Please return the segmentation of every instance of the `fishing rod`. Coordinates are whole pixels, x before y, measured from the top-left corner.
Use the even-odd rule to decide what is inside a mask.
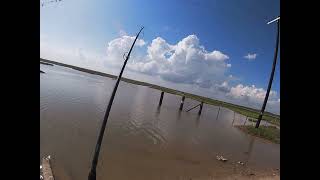
[[[108,118],[111,108],[116,92],[120,81],[124,70],[128,60],[129,60],[130,56],[131,53],[136,41],[144,27],[142,27],[136,36],[134,41],[125,60],[119,75],[118,76],[113,90],[109,100],[109,103],[106,110],[105,114],[100,131],[96,145],[95,150],[94,156],[92,162],[91,169],[88,176],[88,180],[96,180],[96,169],[98,161],[99,154],[103,137],[107,122]]]
[[[277,22],[277,28],[276,45],[274,54],[274,58],[272,66],[272,70],[271,72],[269,81],[266,94],[261,111],[260,112],[258,119],[256,123],[255,128],[258,128],[262,119],[262,117],[264,113],[268,99],[271,88],[274,75],[276,65],[277,61],[277,58],[279,46],[279,42],[280,26],[280,16],[275,19],[267,23],[268,24],[270,24],[274,22]]]

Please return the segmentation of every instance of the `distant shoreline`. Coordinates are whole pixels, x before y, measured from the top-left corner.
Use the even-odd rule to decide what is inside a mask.
[[[258,118],[260,111],[260,110],[255,109],[238,105],[221,101],[201,96],[188,93],[168,88],[148,83],[134,80],[122,77],[121,80],[125,82],[134,84],[138,85],[147,86],[151,88],[166,92],[167,93],[173,94],[181,96],[186,96],[186,98],[194,99],[194,100],[198,101],[203,102],[207,104],[224,107],[246,116],[254,118]],[[70,68],[80,71],[92,74],[98,75],[115,79],[117,76],[96,71],[83,68],[58,62],[40,58],[40,63],[42,64],[49,65],[53,66],[53,64]],[[276,125],[280,125],[280,115],[277,115],[266,111],[262,119]]]
[[[41,61],[40,60],[40,64],[49,65],[49,66],[53,66],[53,64],[48,63]]]

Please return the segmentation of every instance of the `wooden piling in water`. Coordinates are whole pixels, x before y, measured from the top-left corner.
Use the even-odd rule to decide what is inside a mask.
[[[182,100],[181,101],[179,110],[182,111],[184,103],[185,97],[186,96],[182,96]]]
[[[161,94],[158,106],[161,106],[162,105],[163,95],[164,97],[164,92],[162,90]]]
[[[201,105],[201,103],[187,110],[186,112],[188,112],[197,107]]]
[[[248,116],[246,116],[246,121],[245,119],[244,125],[245,125],[248,119]]]
[[[234,113],[234,117],[232,123],[233,126],[235,119],[235,110]]]
[[[216,119],[217,120],[219,115],[220,109],[220,105],[219,107]]]
[[[201,102],[200,107],[198,114],[199,115],[201,115],[202,110],[203,106],[203,102]]]

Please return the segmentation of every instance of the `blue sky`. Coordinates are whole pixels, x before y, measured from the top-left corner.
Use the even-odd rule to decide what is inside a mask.
[[[96,0],[87,1],[83,0],[64,0],[58,3],[52,3],[40,8],[40,21],[41,57],[115,74],[119,71],[119,65],[123,62],[122,54],[126,52],[136,33],[142,25],[146,27],[141,38],[141,42],[135,49],[126,75],[131,78],[156,83],[170,87],[251,107],[260,108],[270,74],[274,51],[276,32],[276,24],[267,25],[266,22],[280,15],[280,2],[275,0],[244,0],[240,1],[232,0],[203,0],[165,1],[139,0],[135,1],[127,0],[108,1]],[[280,61],[278,61],[271,96],[267,110],[278,113],[280,108]],[[244,57],[249,54],[250,59]]]

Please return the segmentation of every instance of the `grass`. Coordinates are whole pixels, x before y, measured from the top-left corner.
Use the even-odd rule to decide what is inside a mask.
[[[121,80],[125,82],[134,84],[138,85],[147,86],[154,89],[157,89],[164,92],[177,95],[184,96],[188,98],[208,104],[218,106],[224,107],[234,111],[247,117],[257,119],[259,115],[260,111],[256,109],[251,108],[238,105],[213,99],[180,91],[160,86],[144,82],[134,80],[125,78],[122,77]],[[45,64],[43,63],[50,64],[54,64],[62,66],[67,67],[84,72],[88,73],[107,77],[115,79],[117,76],[87,69],[62,63],[57,62],[40,58],[40,63]],[[269,112],[265,112],[263,117],[261,118],[264,120],[272,124],[274,124],[280,126],[280,116],[278,115],[273,114]]]
[[[258,110],[254,110],[242,108],[234,108],[232,107],[228,109],[230,109],[233,110],[238,113],[255,119],[258,119],[260,111]],[[279,115],[275,115],[271,113],[267,112],[265,112],[262,118],[264,120],[272,124],[280,126],[280,117]]]
[[[237,126],[238,128],[251,135],[265,139],[270,141],[274,143],[280,144],[280,130],[273,126],[259,126],[259,128],[255,128],[255,126]]]
[[[248,121],[255,122],[257,122],[257,119],[248,118]]]

